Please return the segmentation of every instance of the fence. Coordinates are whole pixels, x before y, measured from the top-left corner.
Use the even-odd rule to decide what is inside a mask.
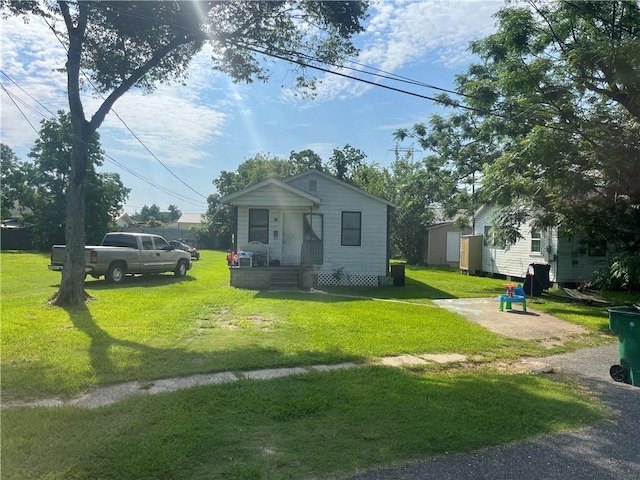
[[[0,250],[33,250],[33,230],[30,228],[0,228]]]

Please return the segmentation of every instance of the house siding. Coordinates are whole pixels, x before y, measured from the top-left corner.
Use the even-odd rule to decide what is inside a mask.
[[[482,257],[482,271],[494,275],[502,275],[510,277],[522,278],[526,277],[529,264],[550,264],[549,280],[556,283],[557,265],[553,259],[557,258],[557,235],[555,229],[549,229],[541,232],[541,253],[531,252],[531,227],[529,223],[525,223],[521,229],[522,238],[512,245],[506,248],[501,248],[488,245],[484,238]],[[491,215],[492,211],[488,209],[477,216],[475,224],[475,234],[484,235],[485,227],[491,227]]]
[[[542,263],[550,265],[549,280],[561,285],[566,284],[584,283],[590,281],[593,277],[595,270],[605,267],[609,262],[613,254],[609,249],[605,257],[592,257],[586,253],[579,237],[566,239],[559,235],[557,228],[552,228],[542,232],[541,245],[543,251],[539,254],[531,252],[531,225],[525,222],[520,231],[523,237],[507,249],[483,246],[483,256],[482,269],[485,273],[496,274],[521,278],[525,276],[529,265],[533,263]],[[486,208],[476,218],[476,234],[484,234],[484,226],[491,226],[491,217],[492,209]]]
[[[324,221],[324,264],[318,266],[316,271],[330,273],[341,267],[346,275],[359,275],[366,274],[381,276],[387,276],[387,204],[319,175],[310,174],[287,182],[290,185],[320,198],[321,202],[320,208],[314,208],[312,212],[322,214]],[[361,246],[341,246],[341,221],[343,211],[354,211],[361,212]],[[310,191],[310,181],[315,181],[316,191]]]

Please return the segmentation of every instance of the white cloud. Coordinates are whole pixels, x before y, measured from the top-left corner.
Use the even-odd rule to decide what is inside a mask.
[[[65,50],[43,21],[37,18],[25,25],[20,18],[12,17],[2,21],[2,84],[11,95],[1,91],[1,141],[17,151],[28,149],[37,137],[40,120],[54,116],[59,109],[68,110],[68,99],[66,93],[66,74],[59,69],[65,64]],[[128,92],[116,102],[114,109],[149,149],[165,163],[173,165],[194,165],[208,154],[200,148],[221,134],[227,118],[221,106],[207,105],[205,92],[216,89],[216,82],[224,78],[207,67],[210,52],[203,51],[195,59],[189,71],[188,87],[178,84],[162,85],[152,94],[146,95],[134,90]],[[141,155],[152,158],[114,114],[110,112],[100,130],[103,146],[110,155],[110,146],[117,150],[127,145],[127,152],[139,151]],[[90,117],[102,101],[94,92],[87,91],[82,94],[86,117]]]
[[[398,1],[394,2],[382,1],[373,4],[371,8],[371,17],[365,33],[354,41],[361,42],[361,51],[357,61],[362,64],[371,66],[389,72],[395,72],[403,67],[419,61],[423,63],[450,68],[468,63],[473,58],[467,50],[469,41],[485,36],[493,32],[495,22],[492,16],[505,2],[497,0],[461,1],[457,0],[425,0],[421,1]],[[361,95],[372,87],[363,83],[330,74],[323,77],[317,89],[317,100],[327,100],[353,97]],[[289,103],[301,102],[291,89],[287,89],[282,92],[281,99]],[[343,73],[352,74],[349,70],[342,70]],[[376,81],[373,76],[367,80]]]

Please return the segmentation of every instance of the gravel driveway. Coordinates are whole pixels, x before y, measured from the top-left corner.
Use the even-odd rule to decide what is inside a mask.
[[[353,476],[350,480],[423,480],[428,479],[449,480],[507,480],[522,479],[605,480],[640,479],[640,388],[613,382],[608,375],[609,367],[618,361],[617,342],[604,346],[580,350],[573,353],[547,357],[544,361],[550,365],[572,373],[616,413],[613,417],[592,427],[570,433],[539,437],[533,440],[518,442],[504,446],[492,447],[471,453],[441,456],[427,461],[365,472]]]

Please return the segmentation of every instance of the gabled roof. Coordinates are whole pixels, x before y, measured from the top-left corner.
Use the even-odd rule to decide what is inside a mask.
[[[274,178],[270,178],[241,190],[235,192],[224,196],[220,199],[221,203],[227,203],[233,205],[235,200],[239,199],[241,197],[269,186],[275,186],[301,197],[317,206],[321,204],[321,199],[281,181]]]
[[[115,222],[121,221],[129,225],[135,225],[138,223],[130,217],[126,212],[123,212],[123,213],[116,217]]]
[[[312,169],[307,171],[289,178],[285,179],[284,182],[288,183],[307,176],[313,175],[317,175],[361,194],[385,204],[396,209],[396,205],[378,196],[365,191],[355,186],[341,180],[333,176],[318,170]]]
[[[198,224],[202,222],[202,218],[203,214],[199,213],[183,213],[177,221],[178,224],[183,223],[189,223]]]

